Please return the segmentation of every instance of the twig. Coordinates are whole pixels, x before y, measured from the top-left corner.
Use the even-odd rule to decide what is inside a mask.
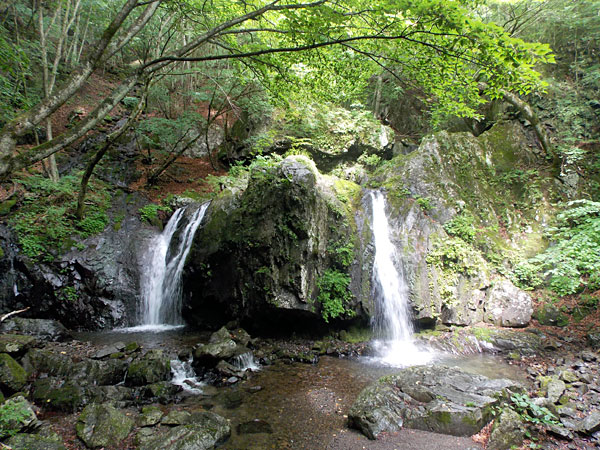
[[[0,316],[0,323],[1,323],[10,317],[14,315],[19,314],[25,312],[30,309],[30,307],[26,307],[25,309],[13,311],[3,315],[4,316]]]

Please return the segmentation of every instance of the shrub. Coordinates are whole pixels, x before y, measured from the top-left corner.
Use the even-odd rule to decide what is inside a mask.
[[[76,210],[77,200],[77,192],[79,188],[79,178],[74,176],[64,176],[58,182],[54,182],[40,175],[19,178],[17,182],[23,185],[27,191],[24,195],[19,208],[15,215],[11,217],[10,222],[17,233],[18,240],[25,254],[34,260],[52,261],[57,252],[63,251],[73,245],[77,246],[74,239],[78,237],[83,239],[103,231],[109,221],[106,211],[110,204],[110,197],[105,185],[97,180],[90,185],[90,191],[86,204],[86,215],[81,221],[77,220],[72,213]]]
[[[346,274],[336,270],[328,269],[318,281],[317,285],[319,289],[318,301],[321,303],[323,319],[328,322],[330,318],[335,318],[345,314],[351,314],[351,310],[348,310],[344,304],[351,300],[352,296],[348,288],[350,281],[350,277]]]
[[[568,295],[579,291],[585,287],[597,290],[600,286],[600,229],[600,203],[587,200],[578,200],[567,203],[567,208],[557,216],[557,225],[549,230],[548,234],[552,244],[542,253],[517,266],[515,273],[521,284],[532,287],[539,285],[542,278],[548,281],[550,289],[560,295]]]

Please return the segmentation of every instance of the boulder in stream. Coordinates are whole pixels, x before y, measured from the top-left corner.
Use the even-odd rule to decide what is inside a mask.
[[[231,432],[229,422],[224,418],[211,412],[201,412],[193,415],[194,421],[190,424],[177,426],[168,430],[166,433],[156,435],[147,439],[139,446],[139,450],[153,450],[158,449],[181,450],[205,450],[214,448],[214,446],[226,440],[229,436]]]
[[[394,375],[384,377],[363,390],[353,405],[349,413],[349,423],[371,439],[375,439],[383,432],[394,432],[404,427],[458,436],[469,436],[478,432],[493,418],[493,407],[500,402],[499,398],[506,397],[512,392],[523,390],[519,384],[505,379],[492,379],[479,375],[469,374],[456,367],[438,366],[417,366],[405,369]]]
[[[162,350],[154,349],[149,351],[144,355],[137,358],[130,364],[126,379],[126,384],[132,386],[141,386],[168,380],[170,376],[170,360],[168,356],[164,354]]]

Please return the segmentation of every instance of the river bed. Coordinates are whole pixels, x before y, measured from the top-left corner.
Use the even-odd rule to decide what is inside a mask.
[[[375,444],[347,426],[347,414],[352,404],[362,389],[380,377],[398,372],[399,368],[383,365],[370,358],[341,358],[322,356],[317,364],[289,363],[278,361],[248,374],[248,378],[229,387],[203,386],[201,394],[186,394],[178,407],[192,411],[206,408],[231,420],[232,436],[221,448],[231,450],[254,449],[340,449],[385,448],[415,448],[409,437],[424,445],[436,445],[429,448],[480,448],[469,438],[458,438],[408,430],[402,432],[411,436],[384,436],[383,441]],[[128,332],[81,333],[76,338],[102,346],[122,342],[134,341],[146,348],[162,348],[174,357],[181,351],[209,338],[207,333],[196,333],[182,328],[163,332]],[[508,378],[526,383],[526,377],[518,366],[507,364],[502,358],[481,354],[460,356],[438,354],[431,363],[458,366],[466,371],[494,378]],[[391,442],[389,447],[382,446],[386,440]]]

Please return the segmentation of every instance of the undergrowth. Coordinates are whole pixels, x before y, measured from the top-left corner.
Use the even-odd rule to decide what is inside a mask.
[[[22,185],[25,191],[17,213],[11,217],[10,221],[17,234],[18,240],[24,253],[35,261],[53,261],[58,253],[65,251],[74,246],[80,249],[84,247],[79,241],[104,230],[109,220],[106,212],[110,204],[110,195],[106,185],[96,180],[90,182],[84,219],[78,220],[74,215],[77,204],[77,194],[80,180],[79,176],[64,176],[56,183],[40,175],[19,178],[15,181]]]
[[[586,288],[593,290],[600,288],[600,202],[595,202],[588,200],[578,200],[567,203],[565,210],[558,214],[556,220],[556,225],[548,230],[548,235],[551,245],[543,252],[528,260],[517,265],[514,272],[517,283],[524,288],[535,288],[547,283],[552,291],[560,295],[566,295],[579,292]]]

